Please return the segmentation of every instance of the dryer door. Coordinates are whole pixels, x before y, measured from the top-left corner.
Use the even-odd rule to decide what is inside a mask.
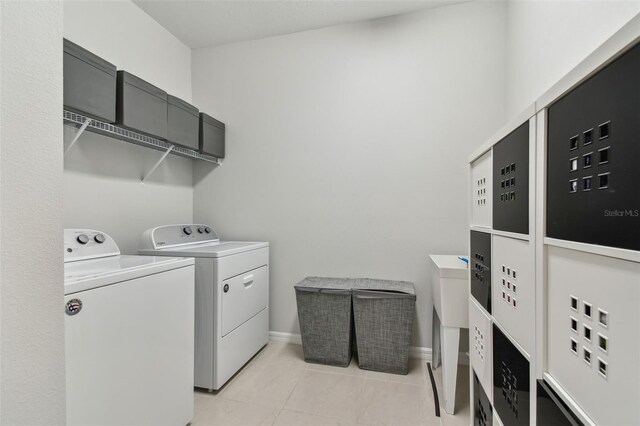
[[[262,266],[262,267],[252,270],[226,280],[222,284],[222,313],[221,328],[223,337],[257,314],[268,306],[269,296],[268,266]]]

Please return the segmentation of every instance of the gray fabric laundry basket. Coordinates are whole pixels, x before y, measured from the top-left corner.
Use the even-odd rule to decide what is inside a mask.
[[[413,284],[408,282],[366,279],[357,279],[353,289],[353,306],[359,368],[397,374],[408,374],[408,360],[416,298]]]
[[[299,322],[301,333],[304,358],[306,362],[345,367],[349,365],[351,358],[352,326],[351,291],[353,280],[337,278],[307,277],[295,286]]]

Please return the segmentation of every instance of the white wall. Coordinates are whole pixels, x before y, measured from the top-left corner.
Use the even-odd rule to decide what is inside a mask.
[[[508,4],[507,25],[507,115],[513,117],[543,93],[640,11],[640,1],[528,1],[510,0]]]
[[[308,275],[377,277],[415,282],[418,296],[418,318],[413,345],[431,347],[431,292],[427,277],[428,254],[466,253],[467,241],[467,155],[504,123],[504,47],[506,5],[501,2],[473,2],[419,13],[193,51],[193,102],[227,123],[227,159],[211,173],[210,165],[195,165],[194,220],[209,223],[226,239],[259,239],[271,242],[271,331],[299,332],[293,285]]]
[[[117,241],[123,253],[136,254],[140,234],[147,228],[161,224],[191,222],[193,217],[193,180],[192,161],[170,155],[143,185],[139,179],[151,169],[162,153],[86,132],[65,158],[64,195],[65,228],[94,228],[107,232]],[[116,65],[120,69],[126,70],[187,101],[191,102],[191,50],[130,1],[64,1],[64,36]],[[75,133],[75,128],[65,127],[65,144],[69,143]]]
[[[0,423],[8,425],[65,424],[65,388],[62,239],[63,208],[62,203],[62,129],[60,115],[62,103],[62,5],[57,2],[0,2],[0,38],[1,76],[0,105],[2,126],[0,130],[0,282],[1,341],[0,346]]]

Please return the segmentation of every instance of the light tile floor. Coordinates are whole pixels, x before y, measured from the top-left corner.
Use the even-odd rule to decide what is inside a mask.
[[[412,426],[416,425],[455,426],[469,424],[469,396],[468,367],[460,365],[458,372],[456,416],[446,415],[441,401],[440,417],[435,416],[434,400],[425,360],[410,359],[410,373],[405,376],[360,370],[355,359],[345,368],[304,363],[301,345],[271,342],[220,390],[216,392],[195,391],[195,415],[192,425],[243,425],[287,425],[304,426],[375,425]],[[440,367],[434,374],[440,398],[443,394]]]

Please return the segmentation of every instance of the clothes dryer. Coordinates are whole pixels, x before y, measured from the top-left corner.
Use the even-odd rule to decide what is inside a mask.
[[[145,231],[141,238],[139,254],[157,256],[182,256],[195,258],[196,284],[195,313],[195,386],[212,390],[220,389],[249,359],[268,343],[269,323],[269,242],[220,241],[216,233],[210,226],[200,224],[184,225],[161,226]]]

